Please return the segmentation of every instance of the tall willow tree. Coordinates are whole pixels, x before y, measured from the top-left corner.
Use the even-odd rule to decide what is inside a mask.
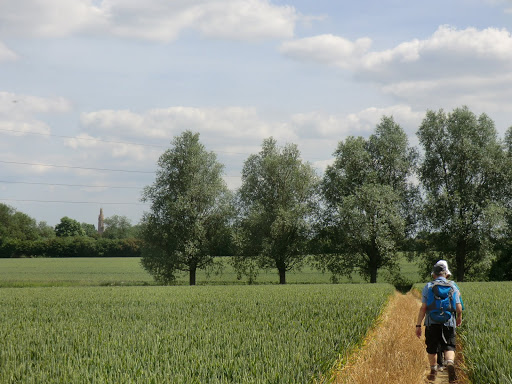
[[[207,152],[199,140],[199,134],[186,131],[174,139],[172,147],[163,153],[158,161],[158,168],[155,182],[144,189],[142,200],[152,203],[150,211],[144,214],[141,229],[145,244],[141,261],[144,268],[154,276],[157,281],[167,284],[173,282],[177,271],[189,272],[189,285],[196,285],[196,271],[212,264],[214,251],[223,237],[227,237],[226,230],[231,211],[230,204],[230,194],[222,178],[223,165],[217,162],[214,152]]]
[[[263,268],[274,268],[278,271],[280,284],[286,284],[286,272],[301,265],[307,252],[308,241],[311,237],[312,222],[316,207],[319,179],[311,165],[302,161],[296,145],[290,144],[280,148],[272,137],[263,141],[260,153],[249,157],[244,164],[242,175],[242,183],[237,196],[239,215],[237,226],[238,266],[243,266],[248,257],[256,261],[257,266]]]
[[[466,107],[454,109],[451,113],[428,111],[418,131],[419,140],[424,150],[424,156],[420,168],[420,179],[426,194],[424,214],[428,230],[435,235],[436,242],[432,245],[433,249],[443,253],[445,258],[451,261],[458,281],[464,281],[467,274],[473,275],[486,268],[489,263],[489,251],[492,239],[503,225],[507,187],[507,166],[506,153],[497,135],[494,123],[487,115],[483,114],[478,117]]]
[[[401,127],[390,117],[383,117],[375,132],[367,140],[362,137],[349,137],[338,144],[334,163],[326,169],[322,185],[322,189],[326,205],[323,225],[329,254],[320,255],[317,260],[335,275],[350,275],[354,270],[358,271],[372,283],[376,282],[379,269],[384,268],[392,269],[397,267],[396,256],[402,242],[415,222],[414,207],[416,188],[409,182],[414,170],[416,153],[408,144],[407,136]]]

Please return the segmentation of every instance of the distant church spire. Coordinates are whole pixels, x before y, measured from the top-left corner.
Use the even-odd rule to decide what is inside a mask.
[[[102,208],[100,208],[100,213],[98,219],[98,234],[103,234],[104,230],[104,217]]]

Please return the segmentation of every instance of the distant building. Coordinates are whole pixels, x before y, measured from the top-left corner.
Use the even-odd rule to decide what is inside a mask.
[[[104,230],[104,217],[102,208],[100,208],[100,213],[98,219],[98,234],[103,234]]]

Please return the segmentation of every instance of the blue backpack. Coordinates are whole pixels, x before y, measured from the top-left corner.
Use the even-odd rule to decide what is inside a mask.
[[[453,314],[456,310],[456,301],[455,288],[453,284],[454,283],[435,280],[430,288],[429,288],[427,296],[427,311],[432,322],[443,324],[450,320]]]

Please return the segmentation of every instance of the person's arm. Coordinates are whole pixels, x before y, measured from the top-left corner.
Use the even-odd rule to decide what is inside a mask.
[[[427,308],[427,304],[426,303],[422,303],[422,305],[419,310],[416,325],[416,335],[419,339],[420,338],[422,333],[422,329],[421,326],[426,313]]]
[[[461,325],[462,319],[462,307],[461,303],[457,303],[456,306],[456,325],[459,326]]]

